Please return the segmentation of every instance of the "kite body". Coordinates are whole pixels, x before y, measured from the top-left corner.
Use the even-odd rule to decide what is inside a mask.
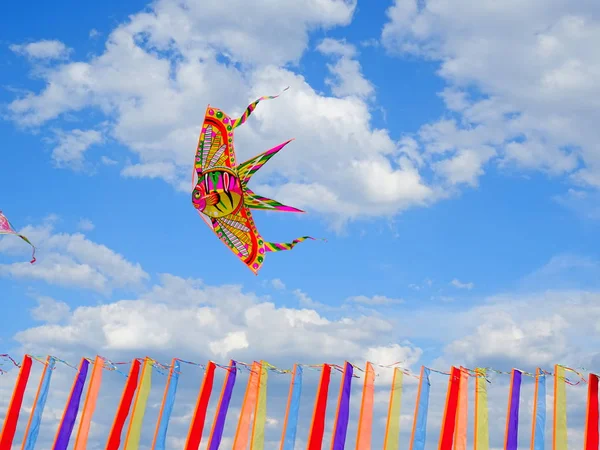
[[[30,261],[32,264],[36,262],[35,253],[35,246],[29,241],[27,237],[17,233],[4,214],[0,210],[0,235],[14,235],[19,237],[30,245],[33,249],[32,260]]]
[[[247,267],[256,274],[264,262],[266,252],[290,250],[298,243],[312,238],[308,236],[299,238],[289,243],[275,243],[265,241],[257,231],[250,209],[291,212],[304,212],[299,209],[284,205],[274,200],[256,194],[246,186],[253,175],[273,156],[291,141],[286,142],[262,153],[241,164],[237,165],[233,143],[233,130],[244,122],[261,100],[277,97],[262,97],[251,104],[240,118],[232,119],[222,111],[209,105],[206,112],[199,139],[195,160],[195,171],[197,178],[192,194],[192,203],[221,241],[225,243]]]

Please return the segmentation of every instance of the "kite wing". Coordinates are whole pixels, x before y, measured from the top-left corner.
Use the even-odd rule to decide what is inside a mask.
[[[36,262],[35,253],[36,248],[29,240],[27,237],[16,232],[14,228],[4,214],[0,210],[0,235],[7,234],[14,235],[20,237],[24,241],[28,243],[33,249],[32,254],[32,260],[30,261],[32,264]]]

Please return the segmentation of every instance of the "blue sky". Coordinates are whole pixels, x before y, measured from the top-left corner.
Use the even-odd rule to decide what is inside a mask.
[[[107,1],[82,8],[77,2],[43,3],[14,9],[0,19],[0,88],[2,148],[0,210],[39,247],[37,265],[29,267],[27,245],[12,237],[0,239],[0,289],[5,320],[0,331],[0,350],[16,353],[104,354],[115,359],[141,352],[166,360],[175,354],[190,359],[265,358],[283,366],[295,359],[338,362],[378,357],[405,361],[415,373],[420,365],[500,365],[499,369],[549,367],[555,363],[598,368],[600,357],[579,331],[597,332],[600,270],[599,217],[598,86],[592,81],[600,62],[590,43],[600,32],[598,7],[529,0],[522,7],[508,3],[497,11],[486,1],[462,14],[447,0],[364,2],[321,0],[308,5],[298,0],[276,12],[260,1],[249,18],[185,0],[188,11],[172,0],[154,3]],[[235,259],[194,213],[188,187],[194,148],[206,104],[211,103],[236,116],[257,96],[275,94],[288,84],[292,88],[276,100],[264,102],[236,134],[238,159],[249,157],[290,138],[296,138],[252,180],[255,191],[308,211],[305,215],[254,213],[260,233],[270,241],[287,241],[308,234],[328,241],[300,243],[293,251],[269,255],[257,278]],[[184,312],[211,316],[194,347],[176,327]],[[309,344],[327,336],[331,342],[317,351]],[[264,342],[279,338],[289,353]],[[581,426],[574,426],[570,439],[581,439]],[[165,319],[147,312],[161,306]]]

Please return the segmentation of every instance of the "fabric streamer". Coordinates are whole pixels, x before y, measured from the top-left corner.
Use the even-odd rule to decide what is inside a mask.
[[[536,371],[534,396],[532,425],[532,433],[531,450],[545,450],[545,434],[546,412],[546,377],[543,371],[538,367]]]
[[[384,450],[399,450],[400,420],[401,403],[402,391],[403,373],[399,368],[395,368],[394,371],[390,395],[390,399],[384,442]]]
[[[71,392],[64,411],[55,439],[53,450],[66,450],[68,446],[73,428],[75,423],[79,408],[82,393],[85,383],[89,366],[89,360],[82,358],[77,375],[75,377]]]
[[[489,450],[489,422],[488,413],[487,390],[486,368],[478,368],[474,371],[476,372],[475,407],[474,436],[474,450]]]
[[[452,450],[454,433],[455,429],[458,403],[458,399],[460,383],[460,369],[452,366],[449,378],[446,400],[438,449],[441,450]]]
[[[131,366],[125,386],[122,393],[120,401],[111,430],[106,447],[106,450],[118,450],[121,442],[121,435],[131,407],[138,384],[138,378],[141,364],[138,359],[134,359]]]
[[[132,414],[126,436],[124,448],[126,450],[138,450],[141,435],[143,420],[148,399],[151,388],[152,368],[153,364],[150,358],[146,357],[143,365],[139,388],[136,394]]]
[[[206,368],[199,394],[193,418],[191,422],[185,448],[187,450],[198,450],[200,445],[203,432],[209,402],[212,391],[216,366],[211,360]]]
[[[252,432],[252,437],[250,449],[253,450],[264,450],[267,403],[267,393],[268,371],[267,363],[261,360],[261,369],[258,381],[259,381],[258,396],[255,407],[254,418],[254,422]]]
[[[14,235],[20,238],[27,243],[32,247],[32,258],[30,262],[32,264],[36,262],[35,254],[36,248],[29,240],[26,236],[23,235],[16,232],[14,228],[5,215],[0,210],[0,235],[6,234],[7,235],[9,234]]]
[[[93,415],[96,405],[98,395],[101,384],[104,365],[104,359],[97,355],[94,362],[94,368],[91,375],[90,382],[84,403],[84,405],[75,442],[74,450],[85,450],[87,445],[87,441]]]
[[[356,447],[357,450],[371,450],[372,434],[373,410],[374,400],[374,394],[375,372],[373,366],[370,362],[367,362],[366,366],[362,400],[359,418],[358,427]]]
[[[518,432],[519,412],[520,392],[522,376],[522,372],[516,369],[512,369],[511,374],[511,379],[509,395],[507,417],[505,439],[505,450],[517,450],[518,444]]]
[[[25,355],[23,359],[8,408],[4,421],[1,434],[0,435],[0,449],[11,449],[17,426],[20,411],[22,406],[24,394],[27,386],[32,364],[32,360],[29,355]]]
[[[255,361],[252,365],[245,393],[237,429],[232,450],[246,450],[248,445],[250,429],[250,423],[252,419],[252,415],[255,409],[258,394],[259,380],[261,369],[261,364]]]
[[[459,393],[458,397],[457,414],[454,437],[454,450],[467,450],[467,434],[468,412],[468,389],[469,373],[465,368],[461,367],[460,372]]]
[[[297,428],[301,393],[302,389],[302,382],[303,370],[302,366],[295,364],[293,368],[289,391],[287,407],[284,422],[280,447],[280,450],[294,450]]]
[[[25,432],[21,450],[33,450],[37,440],[42,416],[45,406],[48,394],[52,373],[56,364],[56,359],[51,356],[47,356],[40,379],[40,381],[29,419]]]
[[[427,422],[428,408],[430,389],[430,383],[429,376],[431,370],[421,365],[419,386],[418,388],[412,433],[411,437],[410,450],[424,450],[425,448]]]
[[[344,367],[338,399],[338,404],[333,432],[333,438],[331,446],[331,450],[343,450],[345,446],[349,417],[350,398],[351,392],[351,386],[353,374],[353,367],[350,363],[346,362]]]
[[[554,418],[553,441],[553,450],[563,450],[568,448],[567,426],[566,403],[566,395],[565,368],[559,365],[555,365],[554,380]]]
[[[170,418],[173,408],[177,389],[180,370],[180,363],[177,358],[173,358],[171,363],[158,418],[154,436],[152,450],[165,450],[167,432]]]
[[[584,444],[584,450],[598,450],[600,444],[599,433],[599,408],[598,389],[599,379],[597,375],[590,373],[588,383],[588,394],[587,405],[586,424]]]
[[[327,364],[323,364],[321,375],[316,397],[315,402],[311,426],[309,436],[307,450],[321,450],[325,425],[325,419],[329,386],[331,371],[331,366]]]
[[[236,128],[242,124],[246,122],[247,119],[252,113],[260,101],[271,99],[275,99],[289,89],[288,85],[281,93],[277,95],[271,96],[263,96],[251,103],[247,108],[240,118],[236,119],[232,121],[232,128]]]
[[[234,360],[230,360],[223,386],[209,441],[208,450],[218,450],[221,442],[228,409],[236,379],[237,369],[236,363]]]

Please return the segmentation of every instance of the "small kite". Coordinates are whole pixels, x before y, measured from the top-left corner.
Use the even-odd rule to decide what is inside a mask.
[[[0,210],[0,235],[14,235],[19,237],[26,242],[32,247],[33,251],[31,263],[32,264],[36,262],[35,253],[36,248],[26,237],[22,235],[17,233],[14,228],[4,214]]]
[[[236,161],[233,143],[233,130],[246,121],[261,100],[273,99],[279,96],[263,96],[248,106],[241,118],[233,119],[220,110],[208,105],[201,131],[195,159],[195,172],[198,182],[193,182],[192,203],[201,216],[216,234],[220,240],[226,244],[251,271],[257,274],[264,261],[266,252],[290,250],[297,244],[313,237],[307,236],[301,237],[289,243],[278,243],[265,241],[257,231],[250,209],[257,209],[270,211],[303,212],[299,209],[284,205],[276,201],[256,194],[247,186],[252,176],[271,158],[292,140],[285,142],[238,165]]]

